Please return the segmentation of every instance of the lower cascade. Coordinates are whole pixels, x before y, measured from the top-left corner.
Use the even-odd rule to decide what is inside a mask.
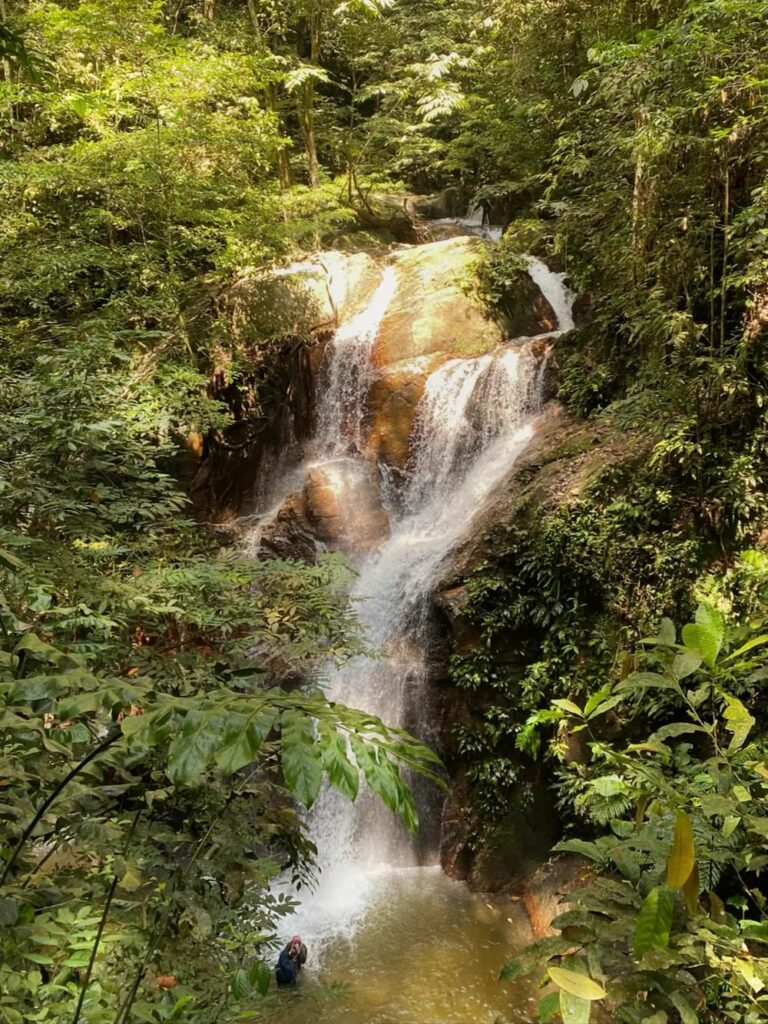
[[[529,272],[557,316],[558,331],[512,340],[478,356],[445,358],[428,376],[414,415],[407,466],[397,481],[365,450],[369,391],[376,374],[373,355],[375,337],[397,288],[394,270],[387,266],[367,308],[339,328],[325,351],[316,435],[307,447],[306,463],[291,474],[291,486],[302,474],[310,488],[316,480],[335,499],[337,536],[343,540],[358,537],[362,484],[374,472],[388,522],[377,545],[355,552],[357,574],[350,593],[374,656],[357,658],[339,670],[329,668],[325,689],[331,699],[367,711],[430,742],[431,698],[429,654],[432,639],[431,598],[446,560],[503,481],[535,432],[535,418],[542,406],[549,339],[572,327],[570,294],[560,276],[532,257]],[[364,957],[394,945],[393,956],[404,956],[404,945],[420,942],[418,922],[444,930],[454,916],[476,918],[479,946],[493,951],[481,977],[467,987],[464,1010],[451,1001],[446,1008],[419,1006],[420,1021],[494,1019],[506,996],[496,988],[496,974],[510,943],[519,945],[522,920],[476,899],[462,885],[443,876],[438,865],[440,794],[432,787],[416,786],[422,833],[416,842],[397,819],[364,789],[353,804],[327,786],[310,812],[310,832],[318,852],[319,881],[315,891],[299,893],[299,906],[288,925],[308,943],[315,968],[359,974]],[[398,1000],[389,987],[375,1007],[348,1020],[398,1020]],[[456,944],[456,959],[468,956],[466,920]],[[459,962],[442,964],[443,977],[461,969]],[[250,539],[251,550],[261,539],[261,524]],[[414,1001],[403,1001],[402,1013],[414,1013]],[[289,881],[283,879],[281,890],[291,892]],[[414,934],[413,913],[421,905]]]

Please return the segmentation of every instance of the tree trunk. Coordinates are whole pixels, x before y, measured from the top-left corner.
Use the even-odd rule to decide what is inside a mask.
[[[300,91],[299,104],[299,118],[308,161],[310,187],[317,188],[319,184],[319,163],[317,155],[315,134],[314,115],[315,82],[310,80]],[[319,66],[320,47],[321,12],[317,8],[310,18],[310,64],[315,67]]]
[[[317,188],[319,183],[319,165],[316,148],[314,124],[314,83],[310,82],[301,88],[298,101],[298,109],[300,125],[308,161],[309,177],[309,183],[312,188]]]

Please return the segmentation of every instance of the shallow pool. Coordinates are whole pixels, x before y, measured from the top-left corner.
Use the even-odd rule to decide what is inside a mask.
[[[502,963],[532,938],[523,907],[508,897],[478,897],[434,867],[410,869],[381,869],[368,874],[364,901],[355,900],[357,911],[342,928],[320,930],[312,925],[321,917],[312,896],[287,925],[301,934],[309,949],[309,959],[295,990],[282,991],[272,1020],[285,1024],[467,1024],[526,1024],[536,1019],[537,995],[535,982],[499,983],[498,976]],[[350,886],[359,888],[360,879],[350,878]]]

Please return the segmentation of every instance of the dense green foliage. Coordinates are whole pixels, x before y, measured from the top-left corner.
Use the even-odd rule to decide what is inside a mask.
[[[766,324],[768,320],[768,3],[760,0],[165,0],[0,0],[0,503],[3,891],[0,1013],[6,1021],[222,1020],[254,1009],[273,923],[286,910],[263,891],[279,864],[304,877],[313,860],[293,799],[311,804],[324,773],[349,797],[358,785],[343,736],[351,734],[369,785],[414,827],[413,805],[397,766],[434,762],[407,738],[326,703],[314,684],[321,659],[354,656],[362,643],[344,602],[341,564],[250,563],[218,549],[189,518],[178,476],[180,446],[192,434],[217,444],[234,417],[272,403],[287,354],[306,329],[291,309],[260,310],[245,327],[229,298],[237,277],[322,244],[353,245],[385,227],[385,240],[411,228],[378,194],[452,188],[461,202],[480,197],[509,230],[482,266],[478,292],[501,313],[530,250],[560,263],[583,298],[580,327],[559,343],[560,396],[574,415],[597,420],[593,439],[559,458],[594,457],[594,470],[572,494],[532,499],[495,533],[486,562],[466,581],[474,640],[454,656],[452,673],[475,714],[457,738],[476,801],[478,842],[503,819],[533,759],[547,758],[563,817],[601,871],[573,926],[587,959],[566,960],[551,976],[566,994],[543,1010],[584,1021],[584,985],[556,972],[588,972],[630,1020],[757,1019],[767,979],[753,960],[760,935],[765,710],[756,665],[727,653],[739,645],[735,624],[763,618],[768,567],[758,548],[767,518]],[[689,657],[665,624],[648,656],[657,683],[639,683],[630,649],[666,615],[683,622],[703,597],[727,617],[722,654],[670,679],[669,657]],[[690,822],[710,920],[663,875],[677,822]],[[582,718],[610,722],[586,749]],[[633,679],[657,731],[649,747]],[[156,981],[165,974],[180,975],[172,993]],[[541,735],[555,721],[554,746]]]
[[[310,807],[325,775],[349,799],[357,795],[359,767],[373,790],[415,830],[415,809],[398,766],[433,772],[435,758],[407,737],[347,708],[329,705],[315,682],[320,661],[349,657],[361,649],[360,635],[342,594],[347,571],[332,557],[313,566],[282,562],[253,562],[216,549],[185,516],[185,497],[161,465],[171,450],[166,410],[139,383],[133,391],[102,364],[106,354],[71,343],[52,353],[8,353],[2,503],[0,507],[0,680],[2,755],[2,1011],[4,1020],[140,1020],[233,1018],[270,984],[265,960],[276,921],[290,909],[290,901],[267,894],[266,885],[282,867],[306,880],[313,854],[292,797]],[[155,979],[178,980],[172,997]],[[290,692],[275,685],[277,678],[293,679]]]
[[[560,722],[560,731],[588,735],[589,758],[583,766],[571,763],[563,783],[574,795],[578,814],[608,831],[592,841],[571,838],[558,848],[585,856],[594,864],[594,879],[569,896],[569,908],[554,921],[561,935],[540,940],[503,968],[506,981],[541,968],[542,960],[551,964],[547,974],[559,989],[542,1000],[541,1017],[549,1020],[558,1011],[565,1022],[589,1019],[591,1002],[609,998],[617,1021],[667,1020],[671,1014],[685,1022],[718,1019],[755,1022],[764,1019],[768,962],[764,955],[768,926],[760,876],[768,861],[768,817],[764,736],[753,735],[765,676],[763,648],[768,637],[754,628],[726,632],[723,615],[710,605],[699,605],[694,622],[684,625],[680,643],[673,622],[663,618],[659,632],[636,657],[637,667],[616,684],[603,686],[582,705],[558,698],[547,718]],[[644,728],[649,711],[659,727],[627,747],[611,739],[606,719],[619,711],[637,731]]]

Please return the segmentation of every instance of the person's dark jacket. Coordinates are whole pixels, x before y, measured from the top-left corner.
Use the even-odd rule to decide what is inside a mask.
[[[283,949],[280,954],[277,965],[275,969],[278,985],[289,985],[294,983],[296,979],[297,968],[295,963],[289,954],[288,949]]]

